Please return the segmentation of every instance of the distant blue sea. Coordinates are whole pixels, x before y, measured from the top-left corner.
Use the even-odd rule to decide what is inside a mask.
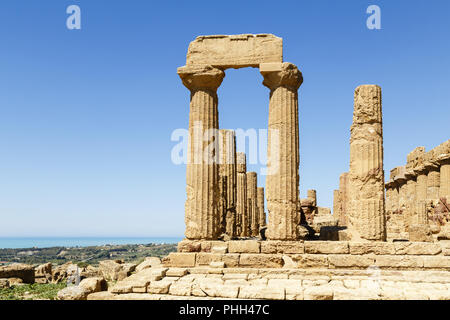
[[[39,248],[58,247],[79,247],[94,246],[109,245],[132,244],[146,244],[155,243],[159,244],[166,243],[176,243],[184,239],[180,237],[146,237],[142,238],[126,237],[121,238],[119,237],[115,238],[91,237],[82,237],[78,238],[74,237],[70,237],[26,238],[4,238],[0,237],[0,249],[8,248],[13,249],[31,248],[35,247]]]

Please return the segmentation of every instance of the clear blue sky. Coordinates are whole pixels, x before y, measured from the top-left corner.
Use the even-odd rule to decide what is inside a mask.
[[[48,0],[44,1],[2,0],[0,4],[0,236],[183,236],[184,229],[185,167],[172,164],[170,156],[174,143],[170,139],[173,129],[188,127],[189,93],[176,74],[176,68],[185,64],[187,46],[197,35],[255,33],[272,33],[284,39],[284,59],[299,66],[304,75],[304,83],[300,89],[300,187],[303,198],[310,187],[317,189],[320,206],[332,206],[333,189],[337,189],[339,174],[349,169],[349,130],[352,119],[354,88],[361,84],[378,84],[383,88],[385,172],[405,162],[407,153],[417,146],[434,147],[449,138],[450,64],[450,4],[449,0],[417,1],[317,1],[230,1]],[[268,92],[257,69],[227,70],[225,79],[219,90],[220,126],[224,128],[267,128]],[[72,4],[80,5],[82,12],[82,30],[66,29],[66,7]],[[382,30],[368,30],[366,8],[372,4],[380,5],[382,15]]]

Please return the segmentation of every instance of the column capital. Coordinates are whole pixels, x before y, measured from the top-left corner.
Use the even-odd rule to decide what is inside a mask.
[[[438,156],[436,160],[437,160],[437,161],[440,165],[449,164],[450,162],[450,153],[445,153],[447,154],[442,154]]]
[[[411,180],[413,180],[417,178],[417,174],[412,170],[409,170],[405,172],[405,175],[406,179]]]
[[[181,79],[183,83],[188,89],[192,91],[201,90],[207,90],[216,91],[221,84],[225,76],[224,71],[214,67],[207,65],[200,65],[196,66],[184,66],[177,69],[177,72]]]
[[[424,166],[428,172],[433,171],[439,170],[439,164],[433,161],[426,161],[425,163],[424,161]]]
[[[292,90],[297,91],[303,82],[303,78],[302,74],[294,64],[286,62],[282,63],[264,63],[260,64],[260,73],[264,78],[263,85],[267,87],[272,90],[274,90],[279,87],[285,87]]]
[[[422,175],[426,175],[428,173],[428,169],[424,166],[426,165],[422,165],[418,167],[413,169],[414,172],[417,176]]]

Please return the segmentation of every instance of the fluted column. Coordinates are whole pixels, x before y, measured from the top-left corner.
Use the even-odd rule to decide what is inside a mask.
[[[300,211],[298,207],[299,191],[299,162],[298,107],[298,90],[303,80],[302,75],[296,66],[290,63],[269,63],[260,65],[260,71],[264,78],[263,84],[270,89],[269,116],[269,122],[268,127],[270,132],[268,142],[268,174],[266,180],[266,190],[268,214],[268,225],[266,233],[267,238],[273,240],[295,240],[299,238],[298,227],[300,223]]]
[[[185,236],[189,239],[217,239],[220,233],[220,221],[218,209],[219,191],[219,180],[217,159],[215,157],[215,150],[210,151],[210,145],[216,140],[214,129],[218,130],[218,98],[216,92],[225,75],[223,71],[209,66],[201,67],[184,67],[178,68],[178,73],[184,85],[191,91],[189,121],[189,133],[187,174],[187,199],[185,205],[185,219],[186,227]]]
[[[247,197],[251,204],[251,209],[248,210],[250,226],[250,234],[253,238],[259,235],[259,211],[257,205],[257,176],[256,172],[247,172]]]
[[[418,201],[422,201],[427,199],[427,190],[428,170],[426,170],[425,166],[421,166],[417,170],[413,170],[416,172],[417,176],[416,196],[416,200]]]
[[[236,231],[236,203],[237,191],[236,187],[237,182],[236,155],[236,143],[235,132],[232,130],[220,130],[219,149],[220,152],[219,177],[226,177],[227,184],[226,187],[226,203],[223,214],[225,222],[225,229],[224,231],[229,237],[234,238]]]
[[[416,191],[417,183],[415,174],[411,171],[406,171],[405,176],[407,179],[406,186],[407,184],[406,193],[406,207],[405,220],[407,224],[407,229],[411,226],[413,221],[415,212],[416,204]]]
[[[383,153],[382,107],[381,87],[374,85],[364,85],[355,89],[353,123],[351,129],[350,152],[350,196],[349,233],[352,240],[359,240],[386,241],[385,195],[384,186]]]
[[[448,202],[450,198],[450,154],[443,154],[438,157],[438,161],[440,165],[440,182],[439,197],[442,198],[446,198]]]
[[[259,213],[259,226],[260,228],[266,226],[266,220],[265,211],[264,198],[265,200],[264,193],[264,187],[258,187],[257,190],[257,205]]]
[[[427,199],[432,200],[434,200],[439,199],[440,179],[440,173],[439,166],[433,163],[428,163],[427,162],[426,167],[428,169],[427,178]]]
[[[237,195],[236,202],[237,224],[237,230],[236,235],[243,237],[247,237],[250,235],[249,230],[249,223],[247,205],[247,186],[246,163],[246,157],[245,153],[237,153]]]

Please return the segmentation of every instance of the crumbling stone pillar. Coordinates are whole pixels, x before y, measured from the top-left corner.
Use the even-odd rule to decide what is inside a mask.
[[[339,223],[340,225],[340,220],[339,220],[342,215],[341,204],[342,200],[340,196],[340,190],[334,190],[333,193],[333,217],[337,218]]]
[[[204,157],[205,150],[208,150],[207,146],[213,142],[216,137],[213,129],[218,129],[218,98],[216,92],[225,75],[223,71],[210,66],[184,67],[178,68],[178,73],[184,85],[191,91],[189,121],[189,131],[190,137],[188,145],[188,162],[186,170],[187,174],[187,199],[185,205],[185,219],[186,227],[185,236],[189,239],[217,239],[220,233],[219,213],[218,209],[219,191],[219,184],[218,165],[213,153],[211,157]]]
[[[231,238],[235,237],[236,219],[236,203],[237,191],[236,187],[237,182],[236,153],[236,143],[235,132],[232,130],[224,130],[220,130],[220,137],[219,141],[220,147],[220,153],[219,176],[222,177],[226,177],[226,201],[224,210],[222,214],[226,223],[223,231]]]
[[[258,187],[257,190],[257,205],[259,213],[259,228],[261,229],[262,227],[266,226],[266,217],[265,213],[264,196],[264,187]]]
[[[267,238],[273,240],[295,240],[299,238],[300,211],[298,207],[299,191],[299,163],[298,90],[303,80],[302,75],[296,66],[290,63],[266,63],[260,65],[260,71],[264,78],[263,84],[270,89],[269,116],[269,122],[268,127],[272,134],[269,134],[268,145],[268,167],[269,173],[266,179],[266,190],[268,214],[268,224],[266,234]],[[274,139],[273,132],[277,133],[278,145]]]
[[[449,153],[438,156],[438,161],[440,165],[440,182],[439,197],[442,198],[446,198],[448,201],[450,198],[450,155]]]
[[[374,85],[364,85],[355,89],[353,123],[351,129],[350,152],[350,203],[351,207],[348,226],[349,234],[352,240],[363,240],[386,241],[386,233],[385,204],[383,158],[382,106],[381,87]]]
[[[236,200],[237,226],[237,230],[236,234],[242,237],[246,237],[250,236],[249,229],[249,223],[247,207],[247,186],[246,163],[246,157],[245,153],[237,153],[237,196]]]
[[[247,196],[248,200],[251,204],[251,210],[248,210],[249,219],[250,225],[250,234],[253,238],[259,235],[259,211],[257,205],[257,176],[256,172],[247,172]]]
[[[348,212],[349,208],[348,204],[349,194],[349,174],[350,173],[346,172],[340,175],[339,183],[340,199],[341,207],[340,212],[341,212],[340,216],[338,216],[340,226],[347,226],[348,222]]]

